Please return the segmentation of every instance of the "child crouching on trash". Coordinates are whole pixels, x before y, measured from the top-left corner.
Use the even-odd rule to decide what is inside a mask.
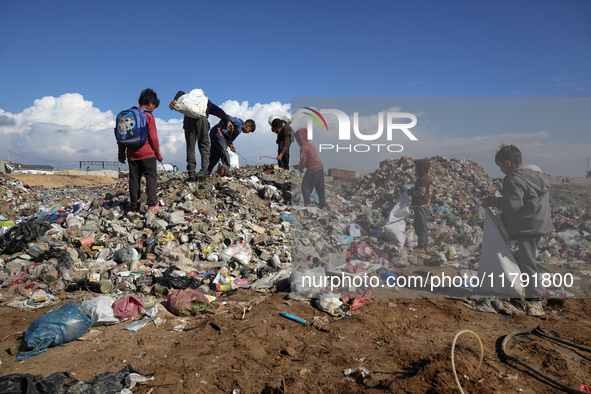
[[[513,145],[501,145],[495,156],[495,162],[506,176],[503,181],[502,197],[490,196],[482,202],[482,207],[497,207],[501,212],[501,220],[510,239],[516,241],[516,251],[513,256],[522,273],[528,275],[530,279],[525,290],[526,304],[526,313],[531,316],[539,316],[544,315],[539,287],[535,280],[538,276],[538,270],[536,265],[537,245],[540,241],[542,236],[552,231],[553,227],[549,201],[549,194],[550,186],[549,175],[543,173],[537,165],[523,165],[521,151]]]
[[[430,168],[430,161],[426,159],[415,160],[415,169],[417,176],[414,187],[408,190],[408,195],[412,197],[412,202],[411,207],[414,214],[414,226],[415,232],[418,238],[418,244],[414,251],[416,253],[426,253],[426,248],[428,244],[428,230],[427,223],[429,215],[430,183],[428,172]]]
[[[319,208],[326,208],[324,175],[323,164],[320,159],[314,146],[308,141],[308,132],[306,128],[299,128],[295,134],[295,138],[299,146],[301,147],[299,164],[297,168],[301,174],[305,167],[307,170],[302,181],[302,193],[305,206],[310,204],[310,197],[313,190],[315,189],[319,199]]]

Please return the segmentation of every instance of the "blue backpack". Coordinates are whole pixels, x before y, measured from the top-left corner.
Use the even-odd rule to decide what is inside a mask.
[[[122,146],[129,148],[140,148],[146,143],[148,132],[146,121],[146,116],[144,110],[136,107],[131,108],[120,112],[116,118],[116,125],[114,130],[117,143]]]

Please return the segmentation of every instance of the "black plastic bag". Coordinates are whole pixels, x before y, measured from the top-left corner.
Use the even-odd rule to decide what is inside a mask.
[[[165,270],[162,277],[158,278],[158,282],[165,285],[170,288],[179,289],[197,289],[201,284],[199,280],[194,277],[186,276],[180,277],[172,275],[172,272],[178,268],[174,266],[171,266]]]
[[[4,234],[0,236],[0,248],[3,249],[3,253],[8,254],[14,254],[22,251],[26,248],[28,243],[33,242],[42,236],[51,228],[51,224],[44,222],[38,222],[32,221],[30,222],[22,222],[12,227]]]

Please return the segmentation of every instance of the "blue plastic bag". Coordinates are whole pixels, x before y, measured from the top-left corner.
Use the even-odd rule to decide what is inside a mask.
[[[94,323],[94,318],[90,312],[77,303],[68,303],[55,310],[44,314],[32,323],[25,332],[24,339],[25,343],[34,349],[28,352],[20,352],[15,361],[21,361],[38,354],[45,352],[47,347],[58,346],[81,337]]]

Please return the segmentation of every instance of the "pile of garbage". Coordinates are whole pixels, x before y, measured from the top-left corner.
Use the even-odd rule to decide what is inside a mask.
[[[300,176],[270,165],[250,166],[224,172],[197,182],[186,182],[185,174],[175,172],[161,175],[158,190],[159,210],[142,213],[127,212],[127,180],[111,186],[53,188],[29,186],[7,176],[0,177],[0,286],[4,303],[12,307],[32,309],[59,304],[61,295],[82,290],[96,293],[98,299],[85,307],[92,312],[93,321],[118,322],[144,315],[156,323],[168,313],[183,316],[192,316],[214,307],[217,298],[244,289],[263,291],[289,287],[291,298],[314,301],[314,306],[336,317],[351,313],[373,297],[373,289],[367,286],[326,290],[328,286],[315,286],[302,280],[304,276],[318,279],[316,283],[325,283],[328,276],[371,274],[383,281],[398,274],[398,269],[416,266],[442,266],[474,272],[478,266],[483,236],[484,211],[479,202],[488,195],[498,193],[501,183],[493,181],[475,161],[438,157],[431,157],[431,215],[428,223],[430,240],[428,255],[421,257],[411,251],[416,244],[411,216],[401,215],[397,218],[404,234],[402,242],[395,244],[384,229],[406,188],[412,186],[415,176],[413,159],[406,157],[382,161],[374,172],[360,178],[353,184],[327,183],[327,209],[301,205]],[[591,214],[575,206],[555,206],[553,212],[555,231],[544,238],[541,258],[546,264],[591,264]],[[158,301],[165,299],[166,310]]]
[[[80,290],[115,295],[119,298],[136,294],[142,296],[142,301],[167,296],[175,290],[193,289],[203,295],[199,300],[210,301],[218,295],[243,287],[270,288],[275,284],[266,279],[269,275],[291,268],[291,258],[289,248],[291,223],[282,220],[289,215],[291,194],[289,173],[274,166],[258,166],[240,169],[225,177],[214,176],[197,183],[185,182],[184,174],[172,173],[161,176],[158,195],[160,211],[141,213],[127,212],[127,180],[113,186],[69,187],[62,190],[46,187],[31,187],[7,176],[0,177],[0,189],[3,194],[0,236],[0,287],[9,289],[3,293],[8,305],[26,309],[49,305],[62,293]]]
[[[340,253],[348,260],[353,259],[390,267],[402,267],[418,264],[418,258],[409,251],[416,245],[416,236],[411,225],[412,217],[405,218],[405,245],[393,245],[384,232],[384,227],[394,206],[404,189],[413,185],[415,177],[414,160],[407,157],[382,161],[376,171],[360,178],[352,186],[337,183],[327,183],[328,193],[332,200],[327,213],[308,208],[300,209],[294,208],[295,214],[301,219],[305,229],[296,232],[296,250],[302,251],[295,257],[305,260],[307,256],[321,260],[329,270],[346,262],[333,258],[334,253]],[[482,237],[482,227],[484,216],[480,201],[484,196],[498,192],[498,186],[478,164],[468,160],[438,157],[432,157],[429,174],[431,181],[431,214],[429,225],[430,244],[432,253],[426,264],[439,265],[447,263],[466,269],[478,255]],[[311,238],[315,247],[314,251],[307,244]],[[317,239],[322,240],[322,245],[318,245]]]
[[[499,195],[502,185],[499,180],[493,180],[480,165],[471,160],[437,157],[430,158],[431,166],[429,173],[431,182],[430,217],[428,224],[430,241],[428,255],[421,261],[412,251],[417,241],[412,224],[412,216],[403,217],[404,242],[400,245],[393,243],[384,230],[400,197],[405,189],[413,186],[415,177],[414,160],[407,157],[383,160],[375,171],[358,179],[353,185],[334,182],[327,183],[327,194],[331,200],[328,210],[294,206],[292,212],[298,223],[294,232],[294,267],[309,269],[321,266],[325,268],[327,273],[353,275],[374,272],[380,276],[380,269],[394,271],[398,268],[421,265],[428,266],[446,266],[474,273],[478,267],[483,236],[484,211],[480,201],[489,195]],[[582,209],[578,206],[555,206],[553,212],[554,232],[544,237],[541,258],[544,263],[586,264],[591,262],[591,212]],[[554,185],[551,190],[552,202],[559,205],[563,201],[559,185]]]

